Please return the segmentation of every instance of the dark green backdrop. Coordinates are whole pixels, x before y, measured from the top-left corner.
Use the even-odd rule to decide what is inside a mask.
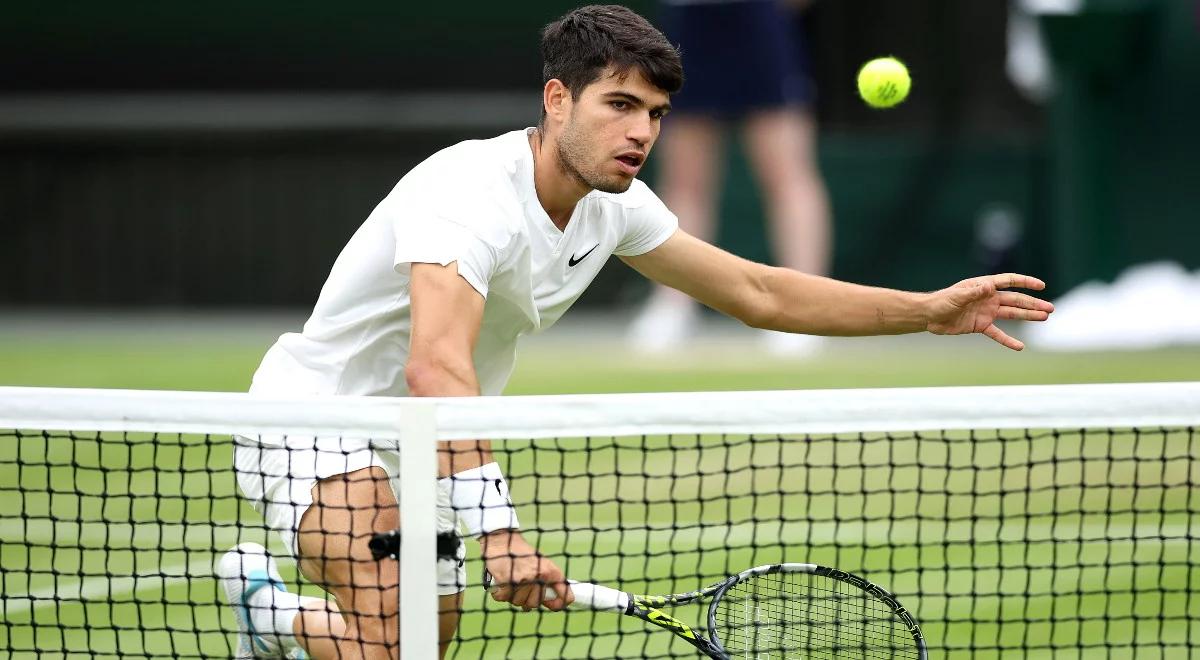
[[[837,232],[836,275],[862,282],[926,289],[994,267],[1016,267],[1044,274],[1058,292],[1088,277],[1110,277],[1125,264],[1170,257],[1195,268],[1200,199],[1192,157],[1200,148],[1192,117],[1200,102],[1200,57],[1193,6],[1186,0],[1111,2],[1082,19],[1060,19],[1047,26],[1065,73],[1063,92],[1045,109],[1022,100],[1003,74],[1006,2],[826,0],[816,2],[805,26],[814,59],[822,135],[821,162],[833,195]],[[440,146],[513,128],[507,125],[431,130],[334,130],[258,133],[187,130],[17,130],[0,122],[0,258],[9,275],[0,279],[0,304],[310,304],[344,240],[405,170]],[[529,91],[533,122],[540,71],[535,42],[540,25],[574,5],[546,0],[520,3],[274,2],[250,3],[90,2],[6,5],[0,13],[0,106],[7,100],[67,93],[102,99],[111,93],[281,92]],[[853,95],[853,73],[862,60],[888,52],[908,60],[916,82],[910,102],[887,114],[867,110]],[[768,258],[755,190],[736,149],[724,198],[723,244],[749,256]],[[623,268],[613,267],[587,302],[634,300],[642,290]],[[998,217],[1021,229],[1021,239],[1007,250],[988,249],[977,240],[979,230]],[[652,14],[653,3],[628,3]]]

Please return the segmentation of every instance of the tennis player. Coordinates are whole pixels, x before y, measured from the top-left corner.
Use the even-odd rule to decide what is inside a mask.
[[[881,335],[928,331],[940,334],[980,333],[1016,351],[1023,345],[993,324],[999,319],[1044,321],[1053,308],[1045,301],[1003,288],[1043,289],[1036,278],[1012,274],[973,278],[931,294],[860,286],[743,260],[678,230],[676,218],[638,178],[684,76],[676,49],[644,18],[621,6],[588,6],[573,11],[544,28],[541,47],[544,60],[543,114],[538,126],[479,141],[467,141],[438,152],[408,172],[361,226],[338,257],[304,330],[283,335],[266,355],[254,378],[252,392],[275,395],[473,396],[501,394],[513,366],[517,340],[554,325],[614,254],[644,275],[756,328],[824,335]],[[295,555],[301,574],[333,595],[337,605],[284,592],[273,561],[258,544],[242,544],[222,557],[218,567],[241,631],[239,657],[282,657],[305,650],[314,658],[395,658],[397,651],[398,566],[395,561],[374,562],[367,545],[371,534],[400,527],[395,497],[386,479],[397,470],[394,460],[351,438],[284,438],[240,440],[234,461],[243,493]],[[499,586],[493,597],[520,607],[561,610],[574,600],[559,568],[524,541],[503,475],[485,441],[442,446],[440,454],[440,529],[467,531]],[[456,629],[466,576],[462,560],[438,564],[442,653]],[[557,591],[555,599],[543,599],[543,583]]]

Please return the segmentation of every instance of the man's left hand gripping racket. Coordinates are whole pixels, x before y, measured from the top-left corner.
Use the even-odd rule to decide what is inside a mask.
[[[575,600],[572,607],[619,613],[638,618],[675,633],[709,657],[724,660],[747,658],[755,660],[798,658],[828,658],[832,659],[891,658],[927,660],[926,644],[916,619],[886,590],[858,576],[835,569],[811,564],[773,564],[748,569],[698,591],[662,596],[635,595],[600,585],[570,581]],[[691,603],[709,597],[707,635],[662,611],[662,607]],[[547,588],[547,599],[555,595]]]

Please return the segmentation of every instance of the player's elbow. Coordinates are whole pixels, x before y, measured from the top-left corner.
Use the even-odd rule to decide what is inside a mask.
[[[762,313],[757,309],[747,309],[746,311],[734,315],[736,319],[740,321],[745,325],[751,328],[760,329],[770,328],[770,324],[767,315]]]
[[[771,295],[769,283],[766,276],[760,276],[749,280],[737,297],[730,315],[750,327],[760,329],[772,329],[778,324],[780,315],[779,306],[775,297]]]
[[[753,304],[746,304],[743,308],[735,317],[747,326],[752,328],[761,329],[774,329],[778,324],[778,314],[768,305],[761,301],[757,301]]]
[[[478,394],[475,384],[474,368],[470,356],[460,356],[445,352],[436,352],[427,354],[410,356],[404,374],[409,393],[414,396],[458,396],[466,394]]]

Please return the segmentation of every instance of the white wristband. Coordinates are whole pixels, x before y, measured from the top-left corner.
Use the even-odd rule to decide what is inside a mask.
[[[519,529],[519,523],[509,495],[509,489],[498,464],[494,462],[458,473],[441,481],[449,483],[451,505],[471,536],[476,537],[501,529]]]

